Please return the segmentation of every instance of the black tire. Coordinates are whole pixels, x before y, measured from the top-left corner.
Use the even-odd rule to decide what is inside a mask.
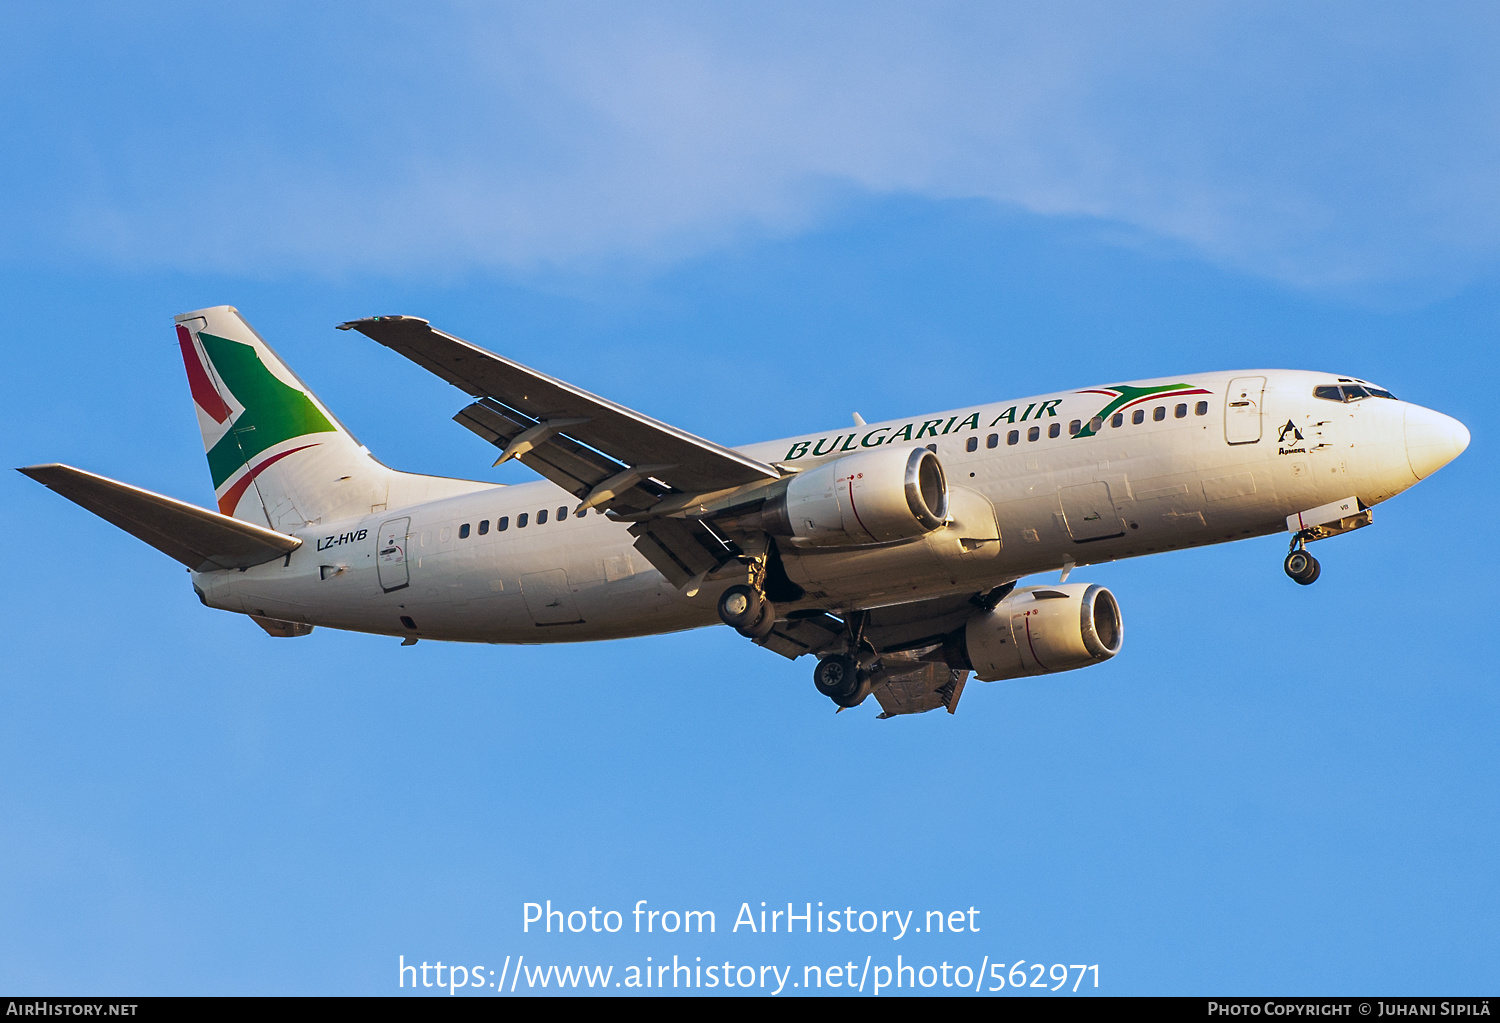
[[[857,665],[853,658],[846,655],[836,655],[820,659],[814,671],[814,684],[819,692],[843,706],[850,705],[845,702],[858,694],[861,684]]]
[[[769,600],[762,600],[759,619],[754,625],[736,630],[742,635],[756,641],[763,639],[774,629],[776,621],[776,608]]]
[[[1287,575],[1300,585],[1309,585],[1316,581],[1321,572],[1321,567],[1318,561],[1309,553],[1304,550],[1292,551],[1287,557],[1283,567]]]
[[[718,604],[718,612],[722,622],[749,636],[747,630],[753,629],[763,621],[763,600],[757,592],[747,585],[739,584],[727,588],[720,597]]]

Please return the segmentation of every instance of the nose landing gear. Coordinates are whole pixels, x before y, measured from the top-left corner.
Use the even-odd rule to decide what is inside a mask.
[[[1320,577],[1321,565],[1304,547],[1306,539],[1300,532],[1293,539],[1291,549],[1284,563],[1284,570],[1291,579],[1301,585],[1310,585]]]

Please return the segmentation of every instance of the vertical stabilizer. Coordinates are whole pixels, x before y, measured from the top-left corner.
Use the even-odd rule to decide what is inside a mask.
[[[392,471],[373,459],[232,306],[219,306],[178,315],[176,330],[203,439],[219,509],[223,513],[288,533],[315,522],[367,514],[386,505]]]

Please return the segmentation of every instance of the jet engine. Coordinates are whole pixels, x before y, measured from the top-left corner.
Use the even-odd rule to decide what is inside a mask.
[[[967,658],[981,681],[992,681],[1072,670],[1109,659],[1121,650],[1124,627],[1117,601],[1109,590],[1096,584],[1076,583],[1022,588],[1012,592],[992,610],[973,616],[962,632]]]
[[[924,447],[901,449],[884,448],[843,457],[791,477],[781,493],[766,500],[757,516],[759,527],[774,535],[790,537],[794,544],[813,546],[865,545],[916,538],[942,526],[948,518],[949,493],[946,478],[936,454]]]

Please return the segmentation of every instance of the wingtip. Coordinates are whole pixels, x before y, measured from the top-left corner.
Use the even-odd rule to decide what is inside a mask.
[[[363,331],[364,327],[381,323],[396,322],[404,322],[429,326],[429,321],[419,317],[396,314],[367,317],[351,320],[337,325],[336,329],[343,330],[355,329]]]

